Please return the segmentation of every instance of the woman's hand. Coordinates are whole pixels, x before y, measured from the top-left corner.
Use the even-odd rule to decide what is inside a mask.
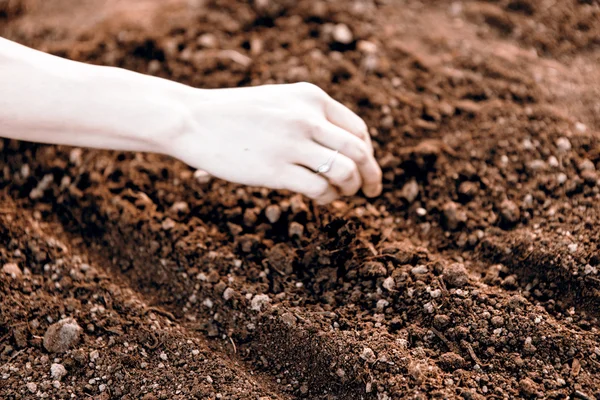
[[[164,152],[210,174],[222,179],[247,185],[268,187],[274,189],[286,189],[303,194],[323,204],[331,202],[341,195],[354,195],[361,187],[365,195],[372,197],[381,194],[381,171],[373,155],[373,149],[366,125],[362,119],[314,85],[305,83],[282,85],[270,85],[246,88],[207,90],[192,89],[186,96],[185,103],[190,112],[185,128],[175,135],[169,135],[165,144]],[[324,164],[331,166],[327,172],[315,173]]]
[[[39,52],[0,38],[0,134],[20,140],[120,150],[161,152],[168,154],[217,177],[242,184],[289,190],[301,193],[322,203],[331,202],[340,195],[354,195],[361,187],[367,196],[378,196],[381,191],[381,171],[373,156],[373,150],[365,123],[356,115],[315,86],[307,83],[212,90],[197,89],[170,81],[117,68],[93,66],[67,60]],[[317,175],[319,166],[328,166]]]

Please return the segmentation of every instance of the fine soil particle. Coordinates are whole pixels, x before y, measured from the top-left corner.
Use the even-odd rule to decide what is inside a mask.
[[[384,194],[373,201],[356,195],[321,208],[295,194],[229,184],[161,155],[109,152],[0,140],[0,390],[1,398],[212,399],[600,398],[600,290],[599,225],[600,107],[599,5],[592,1],[501,0],[489,1],[298,1],[174,0],[0,1],[0,35],[63,57],[135,70],[207,89],[310,80],[366,119],[384,175]]]

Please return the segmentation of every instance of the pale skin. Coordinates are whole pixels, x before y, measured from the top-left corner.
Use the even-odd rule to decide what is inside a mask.
[[[44,143],[128,151],[154,152],[169,155],[219,178],[239,184],[289,190],[303,194],[321,204],[327,204],[340,197],[354,195],[361,189],[368,198],[378,196],[382,191],[381,170],[373,155],[373,149],[365,122],[348,108],[333,99],[316,86],[306,83],[209,90],[198,89],[170,81],[117,68],[88,65],[52,56],[0,38],[0,137]],[[337,150],[329,171],[317,175],[318,167],[332,158]]]

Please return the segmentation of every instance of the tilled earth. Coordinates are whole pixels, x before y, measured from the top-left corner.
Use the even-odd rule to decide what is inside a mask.
[[[244,399],[557,398],[600,399],[600,173],[600,4],[590,0],[400,1],[218,0],[178,1],[129,0],[39,1],[0,0],[0,32],[3,36],[66,58],[135,70],[206,88],[312,81],[360,114],[369,124],[384,175],[384,195],[371,201],[358,196],[321,208],[295,194],[239,186],[208,178],[173,160],[159,155],[98,151],[0,141],[0,397],[4,399]]]

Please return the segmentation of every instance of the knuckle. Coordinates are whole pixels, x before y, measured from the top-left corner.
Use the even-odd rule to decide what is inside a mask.
[[[357,148],[355,161],[359,164],[364,164],[368,162],[370,158],[370,152],[366,144],[367,143],[361,143]]]
[[[347,166],[342,169],[341,170],[338,174],[338,181],[341,182],[345,183],[353,180],[357,173],[357,170],[355,165],[351,165],[353,166]]]
[[[300,91],[308,95],[316,97],[322,97],[325,93],[321,88],[314,84],[307,82],[299,82],[295,84]]]
[[[305,193],[309,198],[314,199],[322,198],[322,197],[326,196],[329,190],[329,186],[327,182],[323,180],[321,180],[317,183],[316,183]]]
[[[320,136],[323,130],[322,124],[311,120],[302,119],[295,122],[299,127],[304,136],[311,137],[316,137]]]

